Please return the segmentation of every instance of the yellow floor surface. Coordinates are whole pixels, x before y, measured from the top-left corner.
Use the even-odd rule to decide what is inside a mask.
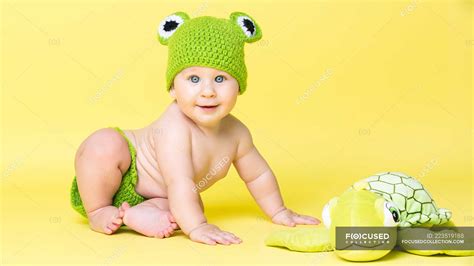
[[[285,249],[266,247],[263,242],[265,238],[271,231],[285,228],[269,222],[258,209],[242,183],[234,172],[203,194],[209,221],[243,238],[243,244],[231,246],[208,246],[192,242],[180,232],[167,239],[157,239],[144,237],[124,227],[115,234],[110,236],[97,233],[89,229],[86,221],[71,209],[68,201],[71,170],[51,169],[19,169],[3,182],[2,231],[2,265],[31,264],[99,264],[103,265],[126,264],[170,264],[179,263],[208,265],[227,264],[278,264],[329,265],[352,264],[338,258],[334,253],[307,253],[291,252]],[[319,217],[323,203],[337,190],[329,182],[321,180],[318,184],[310,188],[289,187],[290,182],[281,182],[287,187],[283,189],[288,206],[298,211]],[[442,256],[424,257],[393,250],[388,256],[370,264],[397,265],[472,265],[474,257],[452,257]],[[463,210],[462,203],[455,198],[453,201],[442,200],[443,206],[451,208],[456,212]]]

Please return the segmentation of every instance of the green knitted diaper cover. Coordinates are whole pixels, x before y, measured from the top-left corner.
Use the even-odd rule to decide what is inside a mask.
[[[127,141],[131,157],[131,161],[129,169],[125,173],[122,177],[122,180],[119,188],[113,198],[113,206],[119,207],[123,202],[128,202],[132,206],[136,205],[144,201],[146,199],[138,194],[135,190],[135,186],[138,180],[136,165],[136,151],[129,139],[125,135],[123,131],[119,127],[114,127]],[[74,177],[71,190],[71,204],[73,208],[83,216],[87,218],[87,215],[82,202],[79,192],[76,177]]]

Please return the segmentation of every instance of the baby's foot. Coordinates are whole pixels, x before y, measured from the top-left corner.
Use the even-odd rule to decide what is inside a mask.
[[[125,212],[123,208],[124,204],[128,205],[127,203],[123,203],[119,208],[112,206],[106,206],[96,210],[92,212],[88,215],[90,227],[95,231],[107,234],[113,234],[117,230],[118,230],[123,223],[123,218]]]
[[[123,223],[135,231],[149,237],[153,237],[162,238],[171,236],[175,229],[178,227],[174,218],[169,211],[162,210],[156,206],[152,206],[148,204],[139,204],[130,208],[129,206],[124,208],[125,212],[123,219]]]

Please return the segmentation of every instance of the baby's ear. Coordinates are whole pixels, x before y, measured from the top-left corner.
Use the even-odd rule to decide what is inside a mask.
[[[176,94],[174,89],[174,85],[172,85],[169,91],[170,96],[174,99],[176,99]]]
[[[245,38],[245,42],[250,43],[257,41],[257,40],[261,39],[262,35],[262,34],[261,30],[259,26],[255,21],[255,20],[248,15],[242,12],[233,12],[230,16],[230,20],[237,25],[242,29],[242,34],[243,34]]]
[[[158,39],[161,44],[166,45],[167,45],[171,36],[175,33],[178,28],[188,20],[189,20],[189,16],[186,13],[182,12],[177,12],[168,16],[161,21],[158,28]]]

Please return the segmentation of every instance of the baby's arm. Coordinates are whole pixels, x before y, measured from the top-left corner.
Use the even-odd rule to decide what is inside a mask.
[[[154,135],[156,154],[160,169],[166,183],[170,210],[181,230],[194,241],[209,244],[221,244],[240,243],[239,239],[229,232],[221,231],[217,226],[208,224],[202,208],[200,204],[200,195],[195,189],[195,185],[193,180],[194,174],[191,153],[191,137],[187,128],[178,126],[170,126],[165,129],[155,131],[160,133]]]
[[[272,171],[266,161],[260,154],[254,145],[249,131],[242,123],[238,130],[239,130],[240,139],[236,157],[234,164],[240,176],[246,184],[248,189],[264,213],[275,223],[290,226],[294,226],[297,224],[317,224],[320,222],[316,218],[295,213],[285,207],[279,188],[277,181]]]

